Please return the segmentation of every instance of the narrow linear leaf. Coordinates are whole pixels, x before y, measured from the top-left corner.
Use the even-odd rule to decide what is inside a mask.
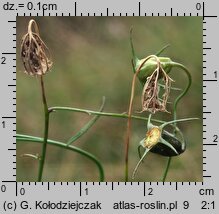
[[[160,129],[161,127],[162,129],[166,126],[174,123],[183,122],[195,120],[201,120],[198,118],[185,118],[183,119],[179,119],[171,121],[165,122],[164,124],[160,125]]]
[[[98,169],[99,173],[99,180],[100,182],[104,181],[104,171],[102,166],[100,162],[95,156],[90,153],[79,148],[71,145],[68,146],[67,147],[65,143],[60,142],[48,139],[47,142],[48,144],[62,148],[76,152],[86,157],[95,163]],[[21,142],[28,143],[26,142],[43,143],[44,141],[44,139],[43,138],[26,135],[17,134],[16,136],[16,140]]]
[[[132,34],[133,28],[131,28],[130,31],[130,42],[132,55],[132,59],[134,64],[135,64],[138,59],[135,52],[133,43],[132,38]],[[133,72],[135,73],[136,72],[135,67],[136,66],[133,66]]]
[[[171,45],[169,44],[166,45],[154,55],[159,56],[160,56],[161,53]]]
[[[87,132],[95,123],[99,118],[100,116],[101,115],[97,115],[95,116],[84,126],[73,136],[68,140],[66,144],[68,145],[66,146],[68,146],[74,142]],[[99,110],[99,112],[102,112],[104,108],[105,102],[105,97],[103,97],[102,105],[101,106]]]

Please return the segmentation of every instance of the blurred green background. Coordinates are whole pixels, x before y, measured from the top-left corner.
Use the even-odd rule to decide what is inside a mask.
[[[190,71],[193,79],[192,86],[187,96],[183,98],[178,108],[178,118],[199,117],[200,121],[191,121],[177,124],[185,135],[187,142],[187,150],[181,155],[174,158],[166,181],[202,181],[202,21],[201,17],[35,17],[40,29],[41,37],[49,48],[51,52],[54,64],[51,72],[45,76],[45,84],[48,102],[49,106],[67,106],[94,110],[98,110],[101,104],[102,97],[106,96],[105,112],[112,112],[121,113],[127,111],[130,96],[132,76],[131,53],[129,39],[130,28],[133,27],[133,40],[137,55],[141,58],[154,54],[166,44],[172,45],[161,55],[169,57],[174,61],[184,64]],[[81,138],[74,144],[98,157],[105,169],[105,181],[124,181],[124,141],[127,119],[100,117],[96,124]],[[20,56],[20,44],[22,36],[27,32],[28,21],[33,17],[17,17],[17,133],[43,137],[43,108],[41,100],[41,95],[38,78],[24,74]],[[85,157],[73,152],[54,147],[48,146],[46,161],[43,177],[43,181],[98,181],[98,172],[96,166]],[[49,138],[63,142],[67,140],[83,126],[92,117],[85,114],[69,112],[56,112],[51,115],[49,134]],[[27,153],[34,154],[41,154],[41,144],[29,144],[17,142],[17,181],[36,181],[37,177],[38,164],[36,160],[20,156]],[[136,181],[159,181],[165,169],[167,158],[150,153],[140,167],[136,176]],[[137,149],[139,141],[146,135],[146,123],[138,120],[133,120],[129,159],[130,176],[139,159]],[[175,80],[173,87],[185,88],[187,82],[186,76],[180,69],[173,69],[169,75]],[[149,116],[146,112],[139,114],[135,112],[141,110],[141,87],[138,81],[133,108],[136,115]],[[172,120],[173,114],[159,113],[152,117],[164,120]],[[172,91],[170,101],[174,101],[177,93]],[[172,112],[172,106],[168,105],[168,110]]]

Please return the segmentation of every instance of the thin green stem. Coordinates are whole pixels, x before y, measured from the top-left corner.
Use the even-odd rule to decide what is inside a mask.
[[[168,157],[167,164],[162,178],[162,182],[165,182],[169,169],[171,161],[171,157]]]
[[[42,151],[41,155],[39,159],[39,163],[38,178],[38,182],[42,181],[43,170],[44,168],[46,154],[47,144],[48,135],[49,125],[49,112],[46,97],[44,84],[43,77],[42,75],[40,78],[41,91],[42,93],[42,98],[44,109],[44,138],[42,147]]]
[[[193,120],[199,120],[199,118],[187,118],[183,119],[178,119],[171,121],[166,122],[161,125],[160,124],[160,128],[162,128],[162,129],[166,126],[171,124],[181,122],[185,122]],[[174,125],[175,127],[175,124]]]
[[[177,106],[179,102],[187,93],[190,87],[192,82],[192,78],[190,73],[186,67],[179,63],[175,63],[174,61],[173,66],[173,67],[177,67],[183,70],[187,76],[188,80],[187,86],[186,87],[180,95],[175,99],[173,112],[174,116],[173,119],[176,120],[177,116],[176,111],[177,113]],[[162,180],[164,182],[165,182],[167,175],[167,174],[169,170],[172,158],[170,157],[168,157],[167,165],[166,166]],[[174,125],[175,127],[175,131],[176,129],[176,121]]]
[[[186,67],[179,63],[175,63],[174,61],[173,66],[173,67],[177,67],[183,70],[187,76],[188,80],[187,86],[186,87],[180,95],[175,99],[174,106],[174,120],[176,120],[177,116],[176,114],[177,106],[179,102],[187,93],[190,87],[192,82],[192,78],[190,73]]]
[[[50,107],[49,110],[50,112],[61,111],[71,111],[76,112],[85,113],[89,115],[97,115],[109,117],[123,118],[124,119],[129,117],[129,115],[127,114],[121,113],[123,114],[118,113],[106,112],[93,111],[93,110],[82,109],[69,107],[62,107],[56,106],[54,107]],[[131,118],[134,119],[145,121],[148,121],[148,118],[146,117],[137,116],[131,115]],[[152,121],[160,123],[165,123],[165,121],[154,119],[152,119]]]
[[[99,173],[99,181],[104,181],[104,171],[102,166],[99,160],[93,155],[81,149],[74,146],[70,145],[67,146],[66,144],[61,142],[48,139],[47,138],[47,143],[51,145],[55,146],[69,150],[76,152],[84,156],[93,161],[96,165],[98,169]],[[44,143],[44,139],[43,138],[26,135],[17,134],[16,136],[16,140],[18,141],[25,142],[29,142]]]

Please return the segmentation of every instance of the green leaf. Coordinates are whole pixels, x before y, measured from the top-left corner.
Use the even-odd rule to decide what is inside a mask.
[[[194,120],[199,120],[199,118],[187,118],[183,119],[179,119],[171,121],[166,122],[159,126],[162,130],[165,126],[166,126],[170,124],[181,122],[189,121]]]
[[[93,126],[100,116],[101,115],[97,115],[95,116],[83,127],[73,136],[68,140],[66,144],[68,145],[66,146],[68,146],[74,142],[78,139],[83,135]],[[99,112],[102,112],[104,108],[105,102],[105,97],[103,97],[102,105],[101,106],[99,110]]]
[[[171,45],[169,44],[166,45],[154,55],[159,56],[160,56],[161,53]]]
[[[48,139],[47,142],[48,144],[62,148],[72,151],[76,152],[86,157],[95,163],[98,169],[99,173],[99,181],[104,181],[104,171],[102,166],[100,162],[95,156],[90,153],[79,148],[71,145],[68,146],[64,143]],[[30,142],[39,143],[43,143],[45,139],[38,137],[26,135],[16,134],[16,140],[19,141],[26,143]]]
[[[135,52],[133,43],[132,38],[132,30],[133,30],[131,27],[130,32],[130,42],[132,54],[133,69],[134,73],[136,72],[135,68],[138,60],[139,60],[137,57]]]

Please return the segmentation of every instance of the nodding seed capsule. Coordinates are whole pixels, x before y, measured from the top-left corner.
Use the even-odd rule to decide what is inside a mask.
[[[154,58],[149,58],[151,59],[147,60],[143,66],[138,74],[138,77],[141,83],[144,84],[145,84],[146,81],[148,76],[149,76],[156,70],[157,66],[157,60]],[[160,62],[161,66],[166,73],[168,74],[170,71],[172,67],[173,62],[170,58],[166,57],[158,57],[158,58]],[[135,72],[141,64],[142,64],[145,59],[140,59],[142,60],[136,59],[134,62]],[[162,76],[158,77],[161,78]]]
[[[51,59],[49,50],[41,38],[39,34],[39,29],[36,22],[33,19],[29,21],[28,28],[28,32],[23,36],[21,46],[21,58],[25,69],[25,73],[31,75],[36,76],[40,76],[45,74],[51,69],[52,65],[52,61]]]
[[[176,156],[181,154],[185,151],[186,147],[186,143],[183,143],[178,139],[170,134],[169,132],[165,131],[163,131],[162,134],[162,138],[164,139],[174,147],[178,153],[177,155],[172,149],[171,149],[167,146],[163,144],[158,142],[154,147],[152,147],[150,151],[157,154],[164,156],[173,157],[171,156]]]

